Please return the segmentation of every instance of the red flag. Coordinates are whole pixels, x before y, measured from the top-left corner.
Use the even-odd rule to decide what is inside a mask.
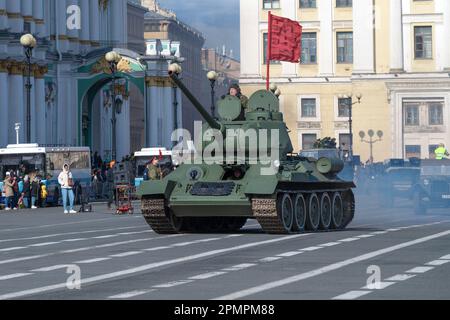
[[[299,22],[273,15],[269,11],[269,20],[268,43],[267,66],[267,91],[269,87],[269,81],[270,75],[269,71],[270,61],[275,60],[296,63],[300,62],[301,52],[301,45],[302,27]]]
[[[159,160],[160,162],[163,158],[163,154],[161,148],[159,151]]]
[[[302,26],[298,22],[285,18],[272,15],[271,24],[271,55],[269,59],[297,63],[300,61],[301,51],[301,44]]]

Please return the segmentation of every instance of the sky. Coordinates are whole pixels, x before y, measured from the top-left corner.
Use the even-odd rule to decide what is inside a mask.
[[[240,55],[240,25],[239,0],[187,0],[183,1],[177,0],[159,0],[160,6],[171,10],[175,12],[180,20],[203,33],[206,39],[205,47],[212,48],[219,47],[221,53],[224,44],[228,55],[231,48],[233,51],[233,56],[238,59]]]

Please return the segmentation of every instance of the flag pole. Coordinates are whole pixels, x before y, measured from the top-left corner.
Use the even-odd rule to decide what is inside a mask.
[[[266,89],[268,92],[270,85],[270,63],[272,51],[272,15],[270,10],[268,13],[268,32],[267,57],[267,62],[266,85]]]

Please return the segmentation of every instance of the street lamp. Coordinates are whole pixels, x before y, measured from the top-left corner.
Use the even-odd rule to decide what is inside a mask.
[[[20,39],[20,44],[24,47],[27,60],[28,69],[27,82],[25,86],[27,93],[27,120],[26,118],[27,124],[27,132],[26,137],[27,143],[31,143],[31,91],[32,87],[31,82],[31,78],[32,66],[31,62],[32,54],[33,49],[35,48],[37,44],[36,40],[33,35],[29,34],[24,34]]]
[[[366,133],[363,131],[358,132],[361,139],[361,142],[368,143],[370,146],[370,163],[373,164],[373,144],[382,141],[383,135],[384,135],[383,131],[380,130],[378,131],[377,132],[378,139],[376,139],[374,140],[375,133],[373,129],[369,130],[368,131],[369,140],[365,140]]]
[[[208,71],[207,77],[210,82],[211,86],[211,113],[212,117],[215,117],[215,86],[216,82],[218,79],[218,74],[214,71],[210,71],[209,73]]]
[[[19,138],[19,134],[21,126],[21,123],[15,123],[16,139],[16,144],[18,145],[20,141]]]
[[[353,94],[339,94],[338,97],[340,99],[346,99],[348,102],[347,106],[349,109],[349,133],[350,137],[349,152],[349,159],[352,160],[353,158],[353,130],[352,109],[353,105],[358,104],[360,104],[363,97],[362,93],[357,93],[356,95],[357,101],[353,102]]]
[[[116,93],[115,91],[116,87],[115,83],[116,78],[117,66],[122,58],[117,52],[111,51],[106,54],[105,57],[106,60],[109,64],[112,75],[112,121],[111,119],[112,125],[112,160],[116,160],[116,123],[117,121],[116,116],[116,112],[118,112],[116,105]]]

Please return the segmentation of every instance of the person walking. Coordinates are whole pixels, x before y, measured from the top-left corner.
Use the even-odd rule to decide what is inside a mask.
[[[24,178],[23,183],[22,194],[24,207],[27,209],[30,208],[31,190],[30,178],[27,174]]]
[[[108,197],[108,201],[107,206],[108,206],[108,210],[112,210],[112,205],[114,201],[115,195],[114,173],[114,169],[113,169],[116,163],[115,161],[111,161],[108,168],[106,175],[107,193]]]
[[[63,200],[64,213],[67,214],[71,213],[72,214],[77,213],[77,212],[73,210],[74,205],[73,180],[73,176],[71,172],[70,171],[69,165],[67,163],[63,165],[63,170],[58,177],[58,181],[61,187],[61,191]],[[67,204],[67,200],[69,200],[69,208],[68,208]]]

